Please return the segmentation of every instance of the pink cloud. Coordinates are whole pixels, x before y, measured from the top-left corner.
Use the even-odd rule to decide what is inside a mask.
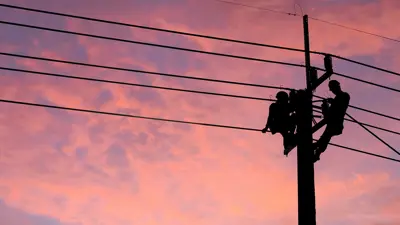
[[[171,124],[80,113],[61,114],[57,111],[48,111],[18,106],[8,107],[1,113],[3,150],[7,157],[2,158],[0,185],[11,191],[0,191],[0,196],[6,204],[30,213],[56,218],[65,223],[97,224],[101,222],[107,224],[225,224],[250,223],[289,224],[296,221],[296,165],[295,153],[288,158],[282,157],[282,138],[275,135]],[[132,114],[261,128],[265,123],[268,104],[261,102],[236,100],[191,94],[86,82],[31,78],[4,77],[1,93],[3,97],[35,101],[41,97],[56,104],[110,111],[127,111]],[[146,69],[152,71],[182,73],[189,75],[267,84],[304,87],[304,69],[293,70],[282,67],[186,53],[168,52],[157,49],[78,37],[57,51],[51,51],[42,46],[37,46],[43,56],[61,58],[79,56],[75,49],[84,48],[89,63]],[[394,217],[398,205],[394,200],[387,200],[378,205],[373,204],[381,196],[379,191],[388,189],[388,197],[399,184],[394,167],[377,159],[365,157],[330,147],[316,166],[317,220],[328,223],[342,218],[362,224],[369,210],[377,210],[372,219],[377,222],[382,215]],[[142,21],[162,27],[192,32],[201,32],[291,46],[302,46],[301,25],[298,19],[287,17],[281,20],[274,19],[275,14],[257,13],[223,5],[210,9],[211,3],[188,2],[185,6],[172,7],[165,6],[143,12],[118,15],[118,9],[128,10],[120,4],[110,7],[116,11],[97,5],[95,9],[88,7],[76,10],[94,15],[110,11],[105,17],[135,23]],[[18,65],[31,69],[57,71],[83,76],[98,77],[181,88],[196,88],[203,90],[268,97],[276,92],[232,86],[188,81],[81,67],[18,61]],[[129,29],[110,29],[100,25],[95,26],[67,20],[67,28],[107,33],[128,39],[141,38],[160,43],[173,42],[177,44],[209,51],[225,52],[285,61],[301,62],[303,55],[220,43],[192,38],[174,38],[156,33],[138,33]],[[325,51],[333,51],[343,45],[341,52],[349,56],[361,54],[379,54],[382,41],[366,38],[354,42],[354,36],[336,31],[329,31],[325,25],[314,29],[320,35],[312,44]],[[351,145],[383,152],[387,150],[372,141],[360,142],[370,136],[349,125],[345,134],[357,133],[357,137],[343,136],[335,140]],[[226,18],[209,12],[206,19],[195,21],[200,16],[185,7],[197,8],[223,14]],[[322,11],[328,15],[338,9],[348,16],[356,6]],[[373,174],[367,170],[372,164],[377,168]],[[351,214],[362,215],[359,219],[352,218]],[[394,11],[395,4],[384,9]],[[216,17],[223,22],[211,23]],[[327,46],[327,41],[332,39],[333,45]],[[371,205],[359,205],[363,200]],[[393,110],[396,105],[384,107]]]

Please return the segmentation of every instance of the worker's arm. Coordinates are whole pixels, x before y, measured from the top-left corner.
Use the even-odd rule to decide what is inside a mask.
[[[275,103],[272,103],[269,108],[269,113],[266,125],[264,129],[261,131],[264,133],[269,129],[271,124],[274,119],[275,115]]]
[[[347,94],[344,94],[340,97],[339,102],[340,103],[336,106],[337,108],[337,113],[340,115],[344,116],[346,112],[346,108],[347,109],[349,104],[350,98],[349,94],[345,93]]]

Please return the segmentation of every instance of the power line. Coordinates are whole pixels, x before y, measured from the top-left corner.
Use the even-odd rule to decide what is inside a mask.
[[[166,45],[156,44],[147,42],[143,42],[117,38],[96,35],[85,33],[68,31],[64,30],[49,28],[38,26],[29,25],[11,22],[5,21],[0,21],[1,24],[4,24],[29,28],[49,31],[61,33],[68,34],[83,36],[100,39],[116,41],[134,44],[145,45],[154,47],[165,48],[176,50],[191,52],[212,55],[226,57],[239,59],[269,63],[279,64],[283,65],[299,67],[304,67],[304,65],[283,62],[256,58],[228,54],[213,52],[198,50],[178,47]]]
[[[227,80],[216,79],[196,77],[180,75],[167,73],[162,73],[142,70],[113,67],[82,63],[70,61],[54,60],[46,58],[41,58],[21,55],[5,53],[0,52],[0,55],[3,55],[15,57],[20,57],[38,60],[50,61],[55,62],[62,63],[79,65],[83,66],[103,68],[113,70],[141,73],[146,74],[158,76],[161,76],[177,78],[203,81],[219,83],[230,84],[244,86],[264,88],[283,90],[287,90],[289,91],[294,89],[290,88],[276,86],[266,85],[233,81]]]
[[[272,12],[275,13],[287,15],[294,16],[299,16],[295,13],[293,13],[282,11],[280,11],[272,9],[261,7],[254,6],[246,4],[235,2],[228,1],[222,0],[213,0],[216,1],[228,4],[239,6],[255,9],[266,11]]]
[[[220,2],[233,5],[239,6],[256,9],[266,11],[268,11],[281,14],[293,16],[300,16],[299,14],[282,11],[275,10],[267,8],[254,6],[246,4],[228,1],[222,0],[213,0]],[[382,35],[372,33],[349,27],[335,23],[324,20],[309,16],[309,18],[318,21],[332,25],[337,26],[366,34],[371,35],[385,39],[397,42],[400,42],[400,40],[395,39],[386,37]],[[336,55],[332,55],[333,57],[347,61],[357,64],[384,72],[386,72],[395,75],[400,76],[400,73],[395,72],[364,63],[354,60],[346,58]],[[327,54],[322,52],[310,51],[311,53],[316,54]]]
[[[397,117],[390,116],[380,113],[375,112],[370,110],[365,109],[355,106],[349,105],[349,107],[362,111],[377,115],[391,119],[395,120],[400,121],[400,118],[395,118]]]
[[[0,4],[0,7],[4,7],[28,11],[36,12],[44,14],[54,15],[61,16],[78,19],[110,24],[130,27],[151,30],[157,31],[177,34],[181,35],[198,37],[203,38],[242,44],[272,48],[300,52],[304,52],[304,50],[302,49],[293,48],[281,46],[252,42],[240,40],[226,38],[206,35],[186,32],[177,31],[173,30],[157,28],[146,26],[125,23],[93,18],[62,13],[29,8],[11,5],[5,4]],[[331,55],[334,57],[361,65],[381,71],[396,75],[400,75],[400,74],[392,71],[363,63],[336,55]],[[315,51],[310,51],[310,53],[324,55],[328,54],[327,53]],[[292,14],[286,12],[280,11],[276,11],[284,14]],[[217,0],[218,1],[228,3],[232,3],[227,1]],[[276,10],[271,10],[260,8],[259,9],[271,11],[275,11]],[[240,3],[233,3],[237,5],[245,5]],[[257,8],[257,7],[247,5],[248,7]],[[293,15],[300,16],[295,14]]]
[[[186,76],[181,75],[164,73],[154,72],[142,70],[132,69],[117,67],[107,66],[95,64],[84,63],[80,62],[72,61],[61,60],[48,58],[31,56],[11,53],[0,52],[0,55],[23,58],[45,61],[60,63],[75,65],[90,67],[107,69],[112,70],[130,72],[142,73],[147,74],[159,76],[163,76],[170,77],[187,79],[205,81],[221,83],[247,86],[265,88],[275,89],[288,90],[292,90],[294,89],[283,87],[274,86],[268,85],[262,85],[250,83],[234,82],[234,81],[205,78]]]
[[[227,54],[212,52],[203,51],[199,50],[183,48],[170,46],[155,44],[151,43],[134,41],[130,40],[115,38],[95,35],[75,32],[49,28],[35,26],[16,23],[3,21],[0,21],[0,23],[11,25],[20,26],[29,28],[45,30],[70,34],[77,35],[86,36],[96,38],[125,42],[137,44],[147,45],[155,47],[168,48],[176,50],[186,51],[199,53],[213,55],[228,57],[249,60],[262,62],[279,64],[283,65],[301,67],[306,67],[303,65],[269,60],[240,56]],[[371,82],[335,72],[336,75],[361,82],[393,91],[400,92],[400,90],[389,87]],[[315,68],[319,70],[324,71],[326,70],[319,68]]]
[[[239,127],[235,126],[230,126],[214,124],[206,123],[193,122],[177,120],[167,119],[152,117],[133,115],[118,113],[100,111],[75,108],[58,106],[42,104],[25,102],[17,101],[10,100],[0,99],[0,102],[15,104],[32,106],[57,109],[72,111],[91,113],[98,114],[109,115],[122,117],[139,118],[137,119],[153,120],[167,122],[171,122],[185,124],[198,125],[212,127],[226,128],[233,129],[241,130],[256,131],[260,131],[262,130],[256,129]]]
[[[380,71],[388,73],[393,75],[400,76],[400,73],[399,73],[385,69],[381,68],[371,65],[357,61],[350,59],[335,55],[332,55],[332,57],[333,57],[350,62],[357,64],[374,69]]]
[[[249,96],[234,95],[228,94],[211,92],[199,91],[184,89],[173,88],[151,85],[145,85],[132,83],[101,79],[81,77],[69,75],[44,72],[12,68],[4,67],[0,67],[0,70],[4,70],[18,72],[29,73],[39,75],[55,77],[59,77],[63,78],[90,81],[115,84],[130,86],[135,86],[148,88],[152,88],[166,90],[192,93],[210,95],[226,97],[245,99],[264,101],[268,101],[275,102],[275,100],[273,99],[262,98]],[[395,134],[400,135],[400,132],[398,132],[383,128],[368,124],[359,122],[357,122],[369,127],[370,127]],[[357,123],[351,120],[344,119],[350,122]],[[319,113],[321,111],[313,110]],[[278,88],[277,86],[273,88]]]
[[[34,103],[18,101],[8,100],[4,99],[0,99],[0,102],[12,104],[24,105],[37,107],[48,108],[58,109],[62,110],[82,112],[97,114],[125,117],[141,119],[177,123],[195,125],[213,127],[232,129],[238,130],[251,131],[261,132],[261,129],[250,128],[234,126],[206,123],[195,122],[179,120],[166,119],[153,117],[150,117],[134,115],[101,111],[75,108],[58,106],[43,104]],[[352,148],[347,147],[336,144],[330,143],[330,145],[356,152],[365,154],[385,159],[397,162],[400,162],[400,160],[371,153]]]
[[[238,95],[235,95],[220,93],[211,92],[199,91],[184,89],[172,88],[160,86],[139,84],[124,82],[109,80],[100,79],[83,77],[74,76],[62,74],[59,74],[43,72],[29,70],[10,68],[4,67],[0,67],[1,70],[5,70],[17,72],[31,73],[33,74],[46,76],[66,78],[71,79],[91,81],[104,83],[119,84],[119,85],[134,86],[140,87],[160,89],[174,91],[193,93],[200,94],[219,96],[225,97],[245,99],[264,101],[276,101],[273,99],[262,98],[256,97]]]
[[[235,58],[247,60],[264,62],[292,66],[300,67],[304,67],[304,65],[283,62],[256,58],[227,54],[206,51],[191,49],[177,47],[144,42],[135,41],[124,39],[115,38],[90,34],[77,32],[68,31],[56,29],[37,26],[23,24],[11,22],[4,21],[0,21],[0,23],[28,28],[44,30],[55,32],[77,35],[90,37],[94,38],[110,40],[123,42],[137,44],[146,45],[155,47],[166,48],[177,50],[186,51],[204,54],[214,55]],[[373,66],[353,60],[338,56],[332,55],[337,58],[362,65],[381,71],[400,76],[400,74],[392,71]],[[348,76],[343,74],[335,73],[337,75],[372,85],[394,91],[400,92],[400,90],[381,85],[363,80]],[[324,54],[326,53],[316,52],[314,53],[320,54]]]
[[[0,55],[23,58],[45,61],[61,63],[90,67],[107,69],[119,71],[132,72],[142,73],[160,76],[164,76],[171,77],[187,79],[199,80],[206,81],[223,83],[240,85],[257,87],[268,88],[288,90],[293,90],[293,89],[281,87],[274,86],[262,85],[247,83],[243,83],[224,80],[217,80],[205,78],[201,78],[172,74],[153,72],[141,70],[132,69],[117,67],[108,66],[93,64],[79,62],[54,59],[48,58],[31,56],[11,53],[0,52]],[[350,107],[373,114],[392,119],[400,121],[400,119],[380,113],[365,109],[355,106],[350,105]],[[322,97],[313,95],[318,98],[325,99]]]
[[[372,114],[376,115],[390,119],[400,121],[400,118],[397,118],[392,116],[386,115],[382,113],[377,112],[362,108],[357,106],[349,105],[350,108],[352,108]],[[312,95],[315,97],[321,99],[326,99],[322,97],[317,95]]]
[[[292,63],[255,58],[228,54],[212,52],[205,51],[185,48],[164,45],[156,44],[145,42],[134,41],[125,39],[114,38],[110,37],[95,35],[84,33],[68,31],[50,28],[36,26],[17,23],[4,21],[0,21],[0,23],[11,25],[19,26],[29,28],[44,30],[69,34],[84,36],[95,38],[110,40],[130,43],[137,44],[146,45],[155,47],[166,48],[183,51],[193,52],[197,53],[213,55],[246,60],[256,61],[260,62],[271,63],[289,66],[301,67],[305,67],[304,65]],[[334,72],[334,74],[350,79],[354,80],[368,84],[396,92],[400,92],[400,90],[382,85],[364,80],[357,78],[352,77],[347,75]],[[315,68],[322,71],[326,70],[319,68]]]
[[[73,79],[98,82],[116,84],[130,86],[135,86],[148,88],[152,88],[166,90],[192,93],[210,95],[226,97],[255,100],[276,102],[274,99],[270,99],[248,96],[234,95],[228,94],[211,92],[199,91],[184,89],[173,88],[151,85],[145,85],[132,83],[101,79],[81,77],[62,74],[49,73],[22,69],[18,69],[5,67],[0,67],[1,70],[5,70],[9,71],[29,73],[37,75],[66,78],[69,79]],[[347,119],[344,119],[350,122],[357,123],[370,127],[395,134],[400,135],[400,132],[398,132],[383,128],[368,124],[360,122]],[[313,111],[320,113],[317,109]]]
[[[341,145],[340,145],[333,143],[329,143],[329,145],[344,149],[360,153],[368,155],[377,157],[393,161],[400,162],[400,160],[384,156],[368,152],[360,150],[354,148],[348,147]],[[314,140],[316,141],[315,138]]]
[[[314,17],[309,16],[309,20],[310,19],[324,23],[350,30],[373,36],[392,41],[400,43],[400,40],[384,36],[385,35],[376,34],[371,32],[365,31],[336,23],[324,20]],[[293,13],[282,11],[275,10],[263,7],[260,7],[246,4],[228,1],[222,0],[213,0],[220,2],[233,5],[244,7],[255,9],[265,11],[292,16],[294,16],[301,17],[297,13]]]
[[[361,122],[358,122],[359,123],[357,124],[362,124],[364,126],[370,127],[376,129],[387,132],[398,135],[400,135],[400,132],[395,131],[384,128],[383,128],[373,125]],[[345,118],[344,118],[344,120],[350,122],[355,123],[358,123],[356,122],[355,121]]]
[[[374,86],[378,87],[392,91],[396,92],[400,92],[400,90],[390,87],[382,85],[372,82],[357,78],[346,75],[341,73],[333,72],[333,74],[349,79],[364,83]],[[315,67],[313,67],[317,69],[318,70],[323,71],[325,72],[326,70],[321,68]]]
[[[346,115],[355,122],[357,123],[368,132],[380,141],[389,148],[393,151],[397,153],[399,156],[400,154],[400,152],[395,149],[390,145],[374,133],[371,131],[361,123],[359,122],[350,115],[347,112],[346,114]]]
[[[382,85],[372,82],[368,81],[353,77],[343,74],[335,72],[332,74],[335,74],[342,77],[346,77],[345,78],[357,81],[368,84],[379,87],[385,89],[397,92],[400,92],[400,90],[398,89],[397,89],[390,87]]]
[[[91,21],[122,26],[129,27],[157,31],[170,33],[188,36],[192,36],[197,37],[222,41],[224,41],[236,43],[257,46],[287,50],[292,51],[303,52],[305,51],[301,49],[279,46],[253,42],[238,40],[220,37],[206,35],[186,32],[158,28],[140,25],[131,24],[113,21],[88,17],[62,13],[36,9],[28,8],[24,7],[5,4],[0,4],[0,7],[4,7],[27,11],[36,12],[44,14],[54,15],[72,18]],[[319,52],[312,52],[315,54],[323,54],[325,53]]]
[[[395,131],[384,128],[383,128],[373,125],[361,122],[357,122],[365,126],[369,127],[383,131],[394,134],[399,135],[400,135],[400,132]],[[344,120],[352,123],[358,123],[354,121],[346,118],[344,118]],[[313,109],[313,111],[319,113],[323,113],[319,110],[317,110]],[[314,105],[313,107],[315,107]]]
[[[317,18],[313,17],[310,16],[309,18],[313,20],[319,21],[325,23],[336,26],[351,30],[355,31],[369,35],[375,36],[381,38],[392,41],[400,43],[400,40],[399,40],[392,38],[387,37],[379,34],[374,34],[376,33],[369,32],[354,28],[343,25],[337,23],[331,22]]]

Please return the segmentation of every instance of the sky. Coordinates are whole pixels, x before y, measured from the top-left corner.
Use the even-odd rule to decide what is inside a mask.
[[[297,171],[295,150],[287,157],[283,156],[282,137],[267,133],[170,123],[1,103],[0,108],[0,219],[2,225],[227,225],[253,224],[288,225],[297,224]],[[51,77],[25,73],[0,70],[0,98],[4,99],[129,114],[260,129],[264,127],[271,102],[196,94]],[[4,52],[157,72],[295,88],[305,88],[305,69],[281,65],[215,56],[32,29],[0,24],[0,50]],[[0,0],[3,3],[141,25],[297,48],[304,48],[302,20],[298,17],[226,4],[213,0],[86,0],[54,1]],[[398,163],[330,146],[315,165],[317,225],[400,225],[400,172]],[[0,7],[0,20],[146,42],[300,64],[304,64],[304,54],[300,53],[245,45],[42,14]],[[237,0],[236,2],[294,13],[294,3],[299,4],[304,12],[310,16],[400,40],[400,27],[395,24],[400,18],[400,2],[393,0],[322,0]],[[0,55],[0,66],[134,83],[269,98],[274,98],[276,90],[191,80],[10,57]],[[311,50],[325,52],[400,72],[400,43],[313,20],[309,20]],[[400,104],[398,93],[334,75],[351,97],[350,104],[397,117]],[[400,157],[356,124],[346,122],[343,134],[333,138],[331,142],[389,157]],[[334,71],[399,89],[399,77],[340,60],[334,59]],[[358,120],[400,132],[399,122],[349,108],[348,112]],[[372,130],[396,149],[400,148],[399,136],[384,131]],[[325,97],[333,97],[324,82],[316,93]],[[312,55],[311,65],[322,66],[322,56]]]

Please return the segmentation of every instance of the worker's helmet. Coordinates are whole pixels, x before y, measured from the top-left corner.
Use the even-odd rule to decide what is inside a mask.
[[[289,97],[287,93],[283,91],[279,91],[276,95],[276,99],[279,100],[285,100],[287,101]]]

